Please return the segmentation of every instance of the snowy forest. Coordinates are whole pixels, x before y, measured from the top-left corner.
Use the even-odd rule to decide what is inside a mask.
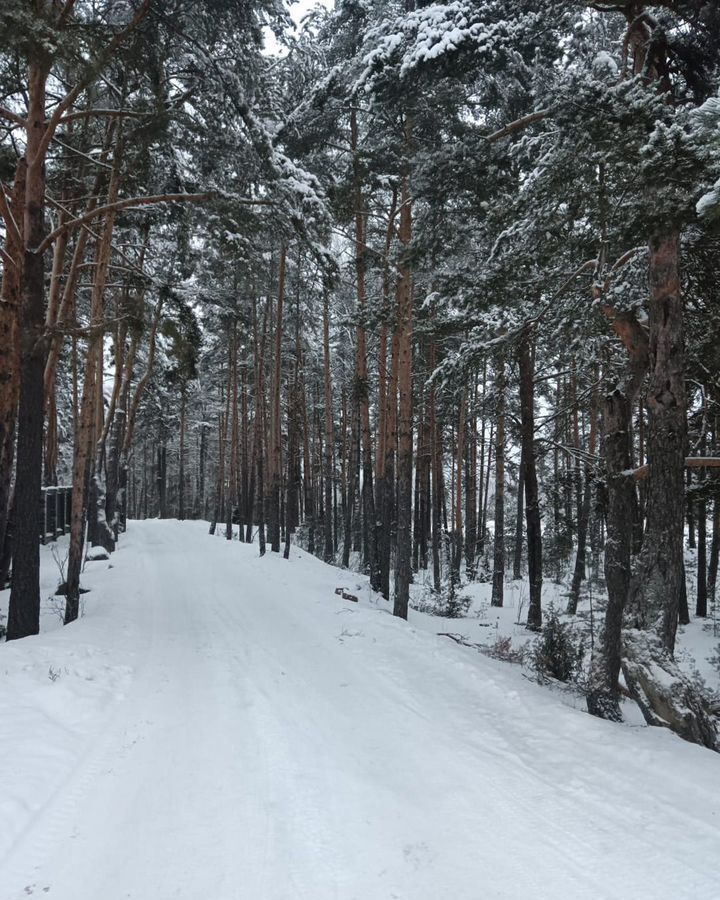
[[[113,569],[119,606],[154,576],[137,562],[153,540],[198,579],[186,591],[199,617],[221,567],[241,604],[247,580],[270,578],[289,604],[315,570],[334,586],[329,608],[363,616],[367,605],[428,631],[433,685],[453,676],[454,659],[533,684],[527,703],[549,722],[570,704],[599,744],[624,734],[622,766],[642,746],[646,765],[682,751],[658,782],[696,764],[716,777],[717,757],[677,740],[720,752],[720,629],[717,601],[720,528],[720,4],[715,0],[534,0],[341,0],[316,6],[261,0],[3,0],[0,11],[0,571],[3,659],[40,638],[49,600],[64,653],[76,654],[86,600],[103,604],[100,564]],[[701,873],[630,890],[563,886],[546,895],[510,880],[504,893],[474,894],[462,865],[454,887],[413,888],[355,883],[309,894],[255,885],[248,893],[142,891],[117,897],[408,897],[716,897]],[[696,840],[718,859],[717,823]],[[404,856],[422,869],[424,840]],[[402,633],[392,631],[393,653],[403,660]]]

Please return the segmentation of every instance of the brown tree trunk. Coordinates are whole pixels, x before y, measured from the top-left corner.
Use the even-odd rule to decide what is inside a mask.
[[[287,247],[283,245],[280,253],[277,302],[275,324],[274,370],[272,384],[270,444],[268,457],[269,467],[268,475],[269,479],[268,491],[269,501],[268,529],[272,552],[280,552],[280,517],[282,474],[281,381],[282,367],[282,344],[283,310],[285,291]]]
[[[463,510],[462,506],[463,494],[463,483],[465,447],[466,415],[466,393],[464,389],[460,396],[455,461],[454,498],[454,517],[452,541],[451,566],[451,582],[455,588],[460,584],[460,573],[463,542]]]
[[[697,524],[697,586],[695,615],[699,617],[706,617],[708,596],[707,585],[707,505],[704,492],[706,487],[705,478],[705,471],[701,470],[700,476],[703,481],[703,493],[698,501],[697,508],[698,517]],[[701,447],[701,454],[705,448]]]
[[[710,555],[708,566],[707,587],[709,597],[710,597],[714,604],[716,600],[716,590],[718,569],[718,565],[720,561],[720,497],[715,496],[713,503],[712,531]]]
[[[258,526],[259,552],[262,557],[266,551],[265,522],[265,484],[264,436],[266,432],[265,373],[265,355],[270,309],[270,301],[268,297],[264,312],[262,333],[256,358],[255,377],[255,420],[253,454],[256,472],[255,507],[255,516]]]
[[[137,414],[146,386],[153,372],[156,351],[157,335],[163,308],[163,296],[161,295],[156,306],[148,342],[148,357],[146,369],[135,388],[132,399],[128,406],[125,425],[123,430],[122,447],[120,455],[118,487],[119,508],[118,513],[120,528],[124,530],[127,522],[126,496],[129,461],[133,444]],[[128,380],[127,390],[129,394],[130,384]],[[145,492],[145,502],[147,502],[147,492]]]
[[[567,611],[571,615],[576,615],[579,600],[581,583],[585,578],[587,538],[591,501],[592,477],[593,473],[591,463],[587,462],[585,469],[585,478],[582,499],[578,514],[577,543],[576,557],[569,597]],[[591,400],[589,441],[588,452],[590,459],[594,458],[596,447],[597,396],[594,389]],[[576,426],[575,433],[579,438],[579,432]],[[579,449],[579,439],[577,449]]]
[[[442,540],[441,506],[443,490],[442,430],[437,419],[435,381],[430,384],[429,407],[429,424],[431,443],[432,508],[432,549],[433,583],[434,590],[439,593],[441,589],[441,573],[440,552]],[[430,348],[430,366],[433,371],[436,366],[436,352],[435,341],[431,339]]]
[[[185,519],[185,446],[186,424],[186,390],[183,384],[180,392],[181,396],[180,401],[180,422],[179,445],[178,482],[178,517],[181,521]]]
[[[541,595],[542,591],[542,537],[534,438],[534,370],[529,331],[526,326],[520,340],[519,357],[521,422],[521,435],[523,456],[528,555],[529,587],[529,602],[527,628],[534,630],[540,629],[542,623]]]
[[[504,358],[499,356],[496,363],[496,422],[495,445],[495,512],[493,550],[493,569],[491,606],[502,607],[504,598],[505,556],[505,504],[504,500],[505,492],[505,399],[506,383]]]
[[[398,443],[397,528],[395,590],[393,614],[407,620],[409,601],[409,588],[412,578],[411,558],[413,415],[413,285],[409,254],[412,228],[411,199],[409,189],[409,175],[405,172],[402,179],[399,237],[401,252],[397,290],[398,380],[399,397],[398,412]],[[405,125],[405,135],[406,147],[410,142],[412,123],[408,118]]]
[[[325,492],[324,515],[324,560],[329,563],[333,561],[335,553],[335,549],[333,537],[332,516],[333,508],[332,499],[332,489],[334,480],[333,465],[333,454],[334,440],[333,417],[332,384],[330,362],[330,344],[329,340],[330,326],[329,295],[326,290],[324,297],[323,316],[323,352],[324,374],[324,418],[325,432],[324,455],[324,484]]]
[[[43,379],[46,351],[44,338],[45,308],[44,259],[42,253],[35,250],[43,241],[45,234],[45,150],[43,146],[46,127],[46,86],[48,71],[43,51],[34,47],[35,58],[30,61],[28,82],[29,94],[25,156],[27,167],[23,233],[25,245],[23,275],[23,293],[20,320],[20,348],[21,358],[15,496],[15,514],[13,568],[7,627],[7,641],[38,633],[40,612],[38,518],[39,502],[42,480],[42,447],[44,410]]]
[[[377,529],[373,480],[373,455],[369,405],[369,390],[366,334],[363,320],[366,304],[366,250],[365,215],[362,192],[362,177],[358,153],[358,134],[357,113],[353,107],[350,124],[353,165],[353,185],[355,232],[355,259],[358,317],[358,324],[356,328],[356,383],[355,392],[358,398],[362,449],[362,494],[364,541],[366,552],[366,565],[369,570],[371,588],[376,591],[380,588],[380,570],[377,545]]]
[[[11,500],[11,487],[20,385],[19,315],[22,299],[24,244],[22,239],[23,219],[26,185],[26,161],[22,159],[18,162],[10,207],[10,212],[18,230],[17,235],[12,228],[6,228],[7,234],[5,249],[8,260],[4,263],[2,283],[0,290],[0,483],[0,553],[4,553]],[[5,586],[2,579],[0,586]]]
[[[591,685],[587,700],[589,711],[593,714],[616,721],[620,720],[618,679],[621,666],[621,636],[624,608],[629,587],[632,540],[632,481],[626,473],[631,466],[631,454],[628,425],[631,414],[632,402],[621,390],[617,389],[605,397],[603,421],[603,447],[607,484],[607,528],[609,537],[605,546],[605,575],[608,597],[604,626],[592,662]]]
[[[242,361],[241,389],[241,424],[240,447],[241,458],[240,467],[240,486],[242,513],[241,523],[239,529],[239,540],[243,543],[246,539],[247,530],[252,528],[252,502],[250,494],[249,455],[249,428],[248,405],[248,375],[246,359]]]
[[[682,305],[679,274],[679,234],[651,237],[650,247],[649,351],[650,359],[650,378],[647,393],[648,418],[647,441],[648,474],[646,531],[636,573],[631,582],[629,611],[631,619],[639,628],[656,630],[664,648],[672,656],[674,649],[683,576],[684,477],[686,434],[686,404],[685,400]]]
[[[513,564],[513,580],[519,580],[522,576],[522,562],[524,539],[524,466],[521,449],[520,463],[518,470],[515,536]]]
[[[87,507],[87,488],[92,462],[92,452],[96,419],[96,406],[100,371],[98,358],[102,348],[101,343],[96,340],[89,343],[78,426],[76,434],[73,458],[73,485],[70,540],[67,573],[67,590],[65,614],[65,625],[76,620],[79,614],[80,576],[83,555]],[[97,322],[97,307],[92,321]]]
[[[473,378],[471,401],[469,405],[470,421],[468,432],[468,447],[466,457],[465,492],[465,555],[466,575],[469,581],[475,580],[476,571],[477,531],[477,383],[477,373]]]

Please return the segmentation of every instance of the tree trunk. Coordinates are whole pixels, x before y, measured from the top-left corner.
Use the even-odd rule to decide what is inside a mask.
[[[47,63],[33,59],[29,67],[29,96],[25,156],[27,167],[23,233],[25,242],[20,342],[21,359],[15,494],[15,516],[12,583],[8,610],[7,641],[39,633],[40,614],[38,515],[42,481],[44,404],[44,387],[43,378],[46,354],[44,336],[45,302],[44,254],[35,251],[45,237],[45,152],[43,147],[46,125],[46,99]],[[38,57],[43,58],[42,50],[35,48]]]
[[[430,384],[429,411],[431,447],[432,505],[432,547],[433,581],[434,590],[439,593],[441,589],[441,573],[440,552],[442,537],[441,510],[443,489],[442,430],[437,420],[435,381]],[[431,339],[430,348],[430,367],[434,371],[436,364],[436,354],[435,341]]]
[[[649,353],[650,357],[650,378],[647,393],[648,418],[647,439],[648,476],[647,481],[647,524],[642,550],[630,589],[630,616],[638,628],[655,630],[666,651],[673,656],[683,573],[684,475],[686,435],[682,306],[679,273],[679,234],[651,237],[650,245]]]
[[[524,538],[524,464],[521,451],[520,463],[518,469],[516,514],[515,533],[515,541],[513,561],[513,580],[520,580],[522,576],[522,561]]]
[[[323,314],[323,353],[324,375],[324,418],[325,432],[324,455],[324,486],[325,492],[324,515],[324,548],[323,555],[325,562],[331,563],[334,559],[335,549],[333,537],[332,516],[333,509],[332,498],[332,491],[334,479],[333,466],[333,453],[334,441],[332,387],[330,361],[330,344],[329,339],[330,327],[329,294],[326,290],[324,297]]]
[[[593,474],[591,464],[587,463],[585,469],[585,477],[581,503],[578,514],[577,547],[575,564],[568,602],[567,612],[571,615],[576,615],[579,600],[581,583],[585,578],[587,538],[591,504],[592,476]],[[590,407],[590,427],[588,452],[591,459],[595,456],[596,437],[597,403],[596,392],[593,391]],[[580,436],[577,428],[575,428],[576,436]]]
[[[521,424],[521,431],[524,471],[524,476],[528,554],[529,586],[529,602],[527,628],[538,631],[542,624],[541,596],[542,592],[542,537],[534,438],[534,372],[529,331],[526,326],[521,337],[519,351]]]
[[[412,225],[411,202],[408,183],[409,177],[406,171],[403,176],[402,182],[399,239],[401,246],[401,256],[398,264],[399,274],[397,289],[398,379],[399,398],[398,415],[398,462],[396,567],[395,590],[393,614],[407,620],[409,601],[409,588],[412,577],[411,560],[413,417],[412,377],[413,373],[413,347],[412,340],[413,318],[413,283],[409,257]],[[406,147],[410,144],[411,122],[408,117],[405,126]]]
[[[178,509],[178,517],[181,521],[185,519],[185,444],[186,422],[186,390],[184,384],[181,388],[180,419],[179,448],[178,487],[179,496]]]
[[[714,604],[716,598],[716,590],[718,569],[718,565],[720,561],[720,497],[715,496],[713,503],[712,534],[710,556],[708,567],[707,586],[708,593]]]
[[[460,583],[460,574],[463,544],[463,483],[465,447],[466,415],[466,393],[464,389],[460,397],[456,446],[454,496],[454,522],[451,561],[451,581],[454,588],[458,587]]]
[[[505,556],[505,542],[504,538],[505,526],[505,396],[506,387],[505,359],[499,355],[496,364],[496,392],[495,477],[495,513],[493,549],[493,570],[491,606],[502,607],[504,598]]]
[[[280,538],[282,471],[281,385],[282,363],[282,344],[283,310],[285,291],[287,247],[283,245],[280,253],[277,302],[275,324],[274,370],[272,383],[271,420],[271,441],[268,458],[269,464],[269,506],[268,529],[272,552],[280,552]]]
[[[617,389],[605,397],[603,423],[603,447],[607,484],[607,523],[608,539],[605,545],[605,575],[608,597],[604,626],[592,660],[591,683],[587,701],[589,711],[594,715],[620,722],[618,677],[620,673],[623,613],[629,588],[632,539],[632,480],[626,475],[631,466],[631,453],[628,428],[633,400]]]
[[[696,617],[707,617],[707,601],[708,597],[707,584],[707,504],[703,494],[697,505],[697,574]]]
[[[26,161],[21,159],[17,166],[10,209],[20,232],[16,236],[10,228],[7,234],[5,251],[14,264],[6,263],[3,269],[2,285],[0,289],[0,389],[0,554],[5,551],[11,502],[11,488],[20,386],[20,364],[19,317],[22,299],[24,248],[22,237],[24,207],[26,187]],[[4,587],[4,578],[0,583],[0,587]]]
[[[466,457],[465,496],[465,553],[466,575],[469,581],[474,581],[476,574],[477,531],[477,381],[477,373],[473,377],[471,400],[469,405],[470,421],[468,432],[468,447]]]

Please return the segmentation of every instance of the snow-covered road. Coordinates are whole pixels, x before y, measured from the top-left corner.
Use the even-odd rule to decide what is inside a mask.
[[[609,725],[560,703],[558,696],[527,681],[518,670],[429,633],[418,613],[401,623],[363,587],[359,605],[334,595],[338,585],[356,592],[360,580],[294,550],[290,561],[208,535],[204,523],[135,522],[110,563],[90,563],[86,615],[75,625],[0,647],[0,753],[4,783],[0,798],[0,900],[47,896],[52,900],[468,900],[606,900],[717,900],[720,896],[720,757],[658,730]]]

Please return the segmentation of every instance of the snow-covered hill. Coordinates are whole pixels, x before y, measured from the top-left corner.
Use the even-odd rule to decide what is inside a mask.
[[[435,635],[432,622],[413,612],[409,624],[395,619],[360,581],[294,549],[289,561],[247,546],[209,537],[204,523],[135,522],[111,561],[88,563],[85,616],[66,629],[47,611],[43,635],[0,647],[0,752],[4,775],[0,804],[0,899],[19,900],[33,894],[56,900],[443,900],[717,899],[720,850],[720,757],[660,730],[608,724],[564,704],[511,667]],[[46,593],[57,580],[46,552]],[[334,594],[337,586],[358,594],[358,604]]]

